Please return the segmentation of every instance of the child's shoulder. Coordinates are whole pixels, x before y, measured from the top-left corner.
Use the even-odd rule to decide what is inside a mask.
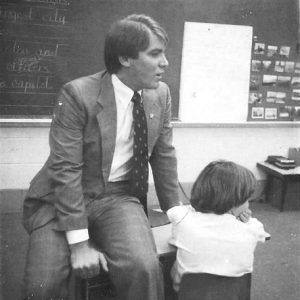
[[[263,226],[263,224],[257,219],[253,217],[250,217],[248,221],[249,222],[241,222],[244,224],[250,227],[257,228],[262,228]]]
[[[167,215],[170,221],[174,223],[178,223],[179,222],[187,216],[187,214],[194,212],[194,208],[190,205],[178,205],[180,206],[175,206],[171,208],[167,211]]]

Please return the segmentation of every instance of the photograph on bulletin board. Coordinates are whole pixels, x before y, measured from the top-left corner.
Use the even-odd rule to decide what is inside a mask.
[[[249,89],[248,112],[248,121],[300,121],[300,65],[296,45],[280,45],[269,44],[263,41],[259,41],[259,39],[256,35],[253,39]]]

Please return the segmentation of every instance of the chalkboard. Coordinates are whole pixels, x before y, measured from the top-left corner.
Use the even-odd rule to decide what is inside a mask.
[[[26,0],[22,1],[2,1],[0,7],[1,33],[2,39],[0,49],[1,53],[0,72],[0,103],[1,115],[11,115],[18,116],[22,115],[31,116],[35,116],[50,115],[55,101],[55,96],[61,84],[65,81],[66,65],[66,59],[69,55],[69,32],[70,28],[69,15],[69,8],[70,2],[66,0],[52,0],[48,1],[42,0]]]
[[[36,117],[51,116],[57,92],[63,83],[78,77],[98,72],[104,68],[103,53],[104,40],[106,32],[113,21],[132,13],[145,13],[159,21],[169,34],[170,40],[168,47],[167,54],[170,66],[167,71],[164,79],[170,86],[174,100],[173,115],[178,111],[180,64],[184,22],[183,11],[183,6],[179,3],[164,1],[155,2],[135,1],[51,0],[25,0],[21,1],[2,1],[0,10],[1,32],[4,38],[1,47],[1,51],[4,55],[0,65],[0,107],[2,116],[29,117]]]

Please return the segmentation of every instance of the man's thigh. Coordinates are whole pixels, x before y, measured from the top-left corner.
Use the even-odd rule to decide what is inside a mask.
[[[118,299],[164,299],[163,280],[162,270],[157,256],[155,243],[151,229],[143,207],[137,199],[132,197],[117,195],[119,196],[104,197],[103,199],[94,201],[88,208],[89,216],[89,225],[90,237],[105,254],[108,262],[109,276],[116,288]]]
[[[31,299],[48,299],[47,297],[55,299],[63,299],[67,294],[69,275],[70,277],[70,267],[69,260],[70,254],[69,249],[64,232],[53,230],[54,223],[53,221],[33,231],[30,235],[24,281],[24,290],[25,296],[35,295]]]
[[[118,261],[121,263],[122,260],[129,261],[132,259],[143,257],[145,259],[150,256],[156,255],[156,248],[152,232],[147,218],[144,211],[143,207],[136,198],[125,196],[117,196],[113,197],[107,197],[103,199],[95,201],[88,207],[90,228],[89,228],[91,238],[101,250],[108,255],[108,261]]]

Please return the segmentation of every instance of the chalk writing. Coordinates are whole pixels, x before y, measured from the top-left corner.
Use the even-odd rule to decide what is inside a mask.
[[[6,67],[7,71],[19,73],[44,73],[48,74],[51,73],[48,66],[42,61],[38,58],[27,58],[21,57],[23,58],[15,58],[13,62],[7,62]]]
[[[67,24],[66,15],[66,9],[60,9],[53,7],[34,7],[22,6],[18,7],[14,6],[6,6],[2,5],[4,6],[0,6],[0,19],[8,22],[17,23],[15,24],[29,23],[33,25],[59,25],[63,26]]]
[[[66,20],[65,19],[65,15],[58,11],[60,10],[56,9],[55,12],[50,12],[49,14],[42,16],[42,20],[47,22],[52,23],[62,24],[64,25]]]
[[[70,1],[64,0],[24,0],[24,2],[37,3],[42,3],[54,5],[70,5]]]
[[[5,46],[2,48],[5,58],[5,70],[8,72],[16,73],[20,74],[21,73],[50,74],[55,72],[53,63],[55,58],[59,56],[58,50],[68,46],[65,44],[46,44],[41,42],[37,42],[16,40],[5,40],[4,42]]]
[[[64,44],[54,44],[30,41],[16,40],[6,40],[2,49],[3,53],[17,55],[36,56],[40,58],[40,57],[47,58],[53,58],[57,56],[59,48],[65,47],[68,45]]]
[[[23,21],[21,22],[28,21],[33,21],[32,12],[33,11],[31,7],[27,8],[24,8],[24,11],[17,11],[13,9],[0,6],[0,19],[9,21],[17,23],[18,22]]]
[[[69,29],[71,31],[68,10],[72,0],[26,0],[12,1],[8,0],[0,1],[0,38],[2,34],[0,46],[1,59],[0,64],[0,101],[1,115],[46,114],[51,114],[56,97],[57,92],[63,81],[65,74],[66,59],[69,54]],[[37,111],[30,103],[34,103],[38,107]]]
[[[3,93],[11,92],[20,93],[20,92],[25,94],[35,92],[42,93],[40,94],[51,92],[55,92],[55,86],[54,77],[52,76],[38,76],[34,77],[22,76],[13,76],[15,77],[7,78],[0,78],[0,92]]]

